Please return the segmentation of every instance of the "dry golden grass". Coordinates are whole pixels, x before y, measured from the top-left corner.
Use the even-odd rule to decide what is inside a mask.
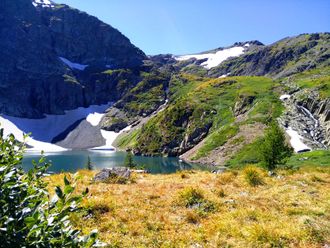
[[[90,191],[89,197],[84,200],[84,206],[90,210],[88,217],[78,216],[73,216],[74,221],[85,233],[97,228],[100,233],[100,239],[108,243],[113,247],[312,247],[322,247],[330,242],[330,167],[320,169],[304,169],[291,173],[284,171],[279,172],[280,178],[268,177],[266,173],[261,173],[265,184],[254,187],[248,185],[242,171],[234,172],[228,172],[218,175],[207,172],[184,172],[168,175],[135,175],[135,183],[122,185],[118,184],[91,183],[94,172],[86,171],[80,171],[77,186],[78,191],[88,187]],[[214,204],[215,210],[208,212],[197,208],[188,208],[177,203],[178,198],[183,191],[190,188],[198,189],[206,200]],[[64,175],[60,174],[49,177],[50,188],[60,183]]]

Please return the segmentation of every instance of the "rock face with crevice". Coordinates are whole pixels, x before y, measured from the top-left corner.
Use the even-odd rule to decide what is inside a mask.
[[[102,74],[105,70],[122,68],[135,69],[142,65],[146,57],[143,52],[130,43],[128,39],[117,30],[94,17],[65,5],[54,4],[50,6],[36,3],[30,0],[1,0],[0,6],[0,113],[15,116],[33,118],[39,118],[45,114],[62,114],[63,111],[93,104],[101,104],[118,100],[123,93],[123,88],[117,88],[119,79]],[[138,79],[132,79],[132,85]]]
[[[330,99],[325,99],[323,100],[319,98],[317,94],[314,93],[314,97],[312,97],[312,95],[302,102],[301,101],[301,106],[302,106],[310,112],[319,123],[318,124],[322,129],[321,135],[322,133],[323,135],[324,136],[320,136],[318,140],[328,147],[330,146]]]
[[[280,120],[283,126],[286,128],[290,127],[294,130],[298,132],[298,134],[304,138],[304,143],[313,149],[324,149],[330,146],[330,103],[329,99],[321,100],[319,97],[317,92],[313,91],[306,91],[300,90],[295,92],[288,98],[283,100],[286,110],[284,114]]]

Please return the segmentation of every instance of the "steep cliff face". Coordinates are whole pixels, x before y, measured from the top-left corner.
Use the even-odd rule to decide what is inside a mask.
[[[51,114],[59,114],[66,110],[93,104],[99,104],[117,100],[123,92],[118,92],[118,78],[112,78],[101,73],[110,68],[114,69],[123,68],[134,70],[142,65],[143,61],[146,57],[143,52],[130,43],[130,41],[117,30],[110,26],[87,14],[71,8],[65,5],[45,4],[41,1],[21,0],[3,0],[0,4],[0,90],[0,113],[16,116],[35,118],[41,117],[44,113]],[[138,81],[138,72],[131,83]]]
[[[287,129],[290,128],[298,134],[309,149],[324,149],[329,148],[330,142],[330,93],[329,89],[330,85],[330,67],[325,67],[325,68],[306,71],[289,77],[282,80],[281,83],[286,90],[285,95],[281,96],[286,108],[285,113],[281,118],[281,122]]]

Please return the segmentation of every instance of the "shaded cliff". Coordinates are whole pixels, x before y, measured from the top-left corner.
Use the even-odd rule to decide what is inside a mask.
[[[102,73],[106,70],[124,68],[135,72],[131,84],[137,83],[139,76],[138,69],[146,58],[143,52],[131,44],[129,40],[116,29],[85,13],[65,5],[53,4],[49,6],[36,3],[30,0],[3,0],[0,4],[0,100],[0,113],[24,117],[41,117],[43,113],[52,114],[60,114],[65,110],[93,104],[99,104],[117,100],[123,92],[117,90],[118,78],[110,78]]]

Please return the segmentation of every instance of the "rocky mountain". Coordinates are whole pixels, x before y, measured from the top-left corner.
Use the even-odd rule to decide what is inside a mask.
[[[304,34],[293,37],[289,37],[281,40],[270,45],[265,45],[258,41],[242,42],[236,43],[230,47],[217,49],[199,54],[190,56],[188,60],[174,59],[169,61],[181,71],[211,77],[219,77],[224,75],[239,76],[265,76],[277,79],[307,70],[326,67],[330,65],[330,33],[317,33],[313,34]],[[220,63],[209,68],[203,66],[203,63],[206,59],[199,55],[214,53],[223,50],[227,50],[234,47],[244,47],[243,53],[238,56],[232,56]]]
[[[133,71],[130,84],[139,82],[139,68],[146,57],[143,52],[130,43],[128,39],[117,30],[94,17],[65,5],[56,4],[46,0],[1,0],[0,13],[0,113],[16,116],[35,118],[42,117],[43,114],[59,114],[66,110],[93,104],[100,104],[118,100],[130,85],[117,86],[120,79],[116,75],[110,76],[102,72],[111,69],[128,69]]]
[[[48,0],[2,0],[0,5],[0,118],[18,134],[22,131],[28,133],[33,126],[34,136],[30,143],[43,146],[47,143],[57,144],[56,149],[112,148],[113,144],[124,150],[131,150],[136,154],[152,156],[156,155],[179,156],[185,160],[214,165],[234,165],[258,162],[259,158],[255,152],[262,141],[263,131],[271,121],[277,120],[286,132],[288,140],[297,152],[315,149],[327,149],[330,144],[329,80],[330,74],[330,33],[307,34],[286,38],[267,46],[258,41],[238,42],[229,47],[223,47],[196,54],[176,56],[170,54],[153,56],[147,56],[116,29],[92,16],[63,4],[56,4]],[[42,117],[46,114],[52,114],[39,121],[19,118],[23,117],[33,119]],[[62,124],[61,128],[55,126]]]
[[[274,78],[281,78],[310,69],[318,68],[322,68],[330,65],[330,33],[317,33],[315,34],[303,34],[298,36],[286,38],[267,46],[260,46],[246,53],[242,56],[238,58],[233,58],[220,65],[209,72],[208,75],[215,77],[228,73],[232,75],[245,75],[266,76]]]

